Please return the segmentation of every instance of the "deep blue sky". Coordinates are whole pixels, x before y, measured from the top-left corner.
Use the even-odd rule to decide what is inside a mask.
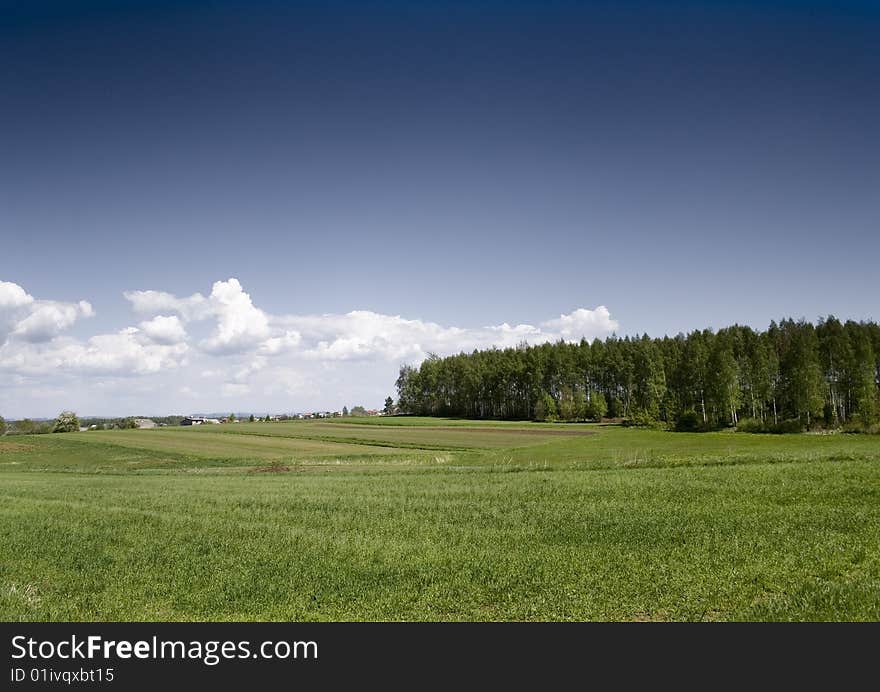
[[[185,295],[210,292],[212,282],[236,276],[259,307],[273,314],[344,313],[357,308],[465,327],[545,320],[580,307],[606,305],[624,333],[661,334],[738,322],[760,327],[781,316],[879,318],[876,264],[880,242],[880,4],[872,2],[120,2],[30,2],[2,3],[0,39],[0,279],[17,283],[38,299],[89,300],[97,313],[80,335],[115,329],[132,318],[123,290],[154,289]]]

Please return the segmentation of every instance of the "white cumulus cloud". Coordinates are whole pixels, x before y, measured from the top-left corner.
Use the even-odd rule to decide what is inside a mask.
[[[36,301],[28,306],[31,313],[16,323],[12,330],[12,336],[31,342],[43,342],[48,341],[70,327],[81,317],[90,317],[94,315],[93,307],[86,301],[80,301],[76,303],[64,303],[52,301]]]
[[[143,387],[133,385],[131,380],[117,386],[115,397],[149,397],[175,407],[177,396],[211,411],[216,398],[224,397],[259,410],[288,410],[296,406],[324,406],[360,403],[351,397],[381,401],[392,389],[398,366],[403,363],[417,364],[431,353],[442,355],[488,348],[607,337],[620,328],[605,306],[577,309],[536,324],[508,322],[478,326],[444,325],[423,319],[359,309],[340,314],[271,314],[257,306],[236,277],[214,283],[207,297],[198,292],[183,298],[161,290],[126,291],[124,295],[139,318],[134,326],[127,326],[81,339],[64,334],[76,321],[95,314],[88,302],[37,299],[16,283],[0,281],[0,380],[0,407],[9,405],[4,396],[37,402],[35,391],[68,386],[100,396],[112,390],[96,386],[106,378],[141,376]],[[206,322],[200,338],[189,323]]]
[[[4,343],[10,338],[33,343],[47,342],[69,328],[80,318],[92,317],[94,313],[91,304],[83,300],[76,302],[64,302],[52,300],[37,300],[17,284],[0,280],[0,344]]]
[[[137,328],[129,327],[112,334],[95,335],[84,342],[66,337],[61,337],[42,344],[32,344],[12,341],[0,348],[0,370],[11,370],[30,376],[50,375],[59,373],[90,374],[137,375],[154,373],[179,366],[188,349],[186,344],[163,345],[150,342]]]
[[[289,316],[279,318],[278,322],[295,327],[301,338],[303,357],[315,360],[354,360],[380,357],[389,360],[413,359],[418,360],[430,353],[442,355],[494,347],[512,347],[524,342],[533,344],[562,339],[569,341],[608,336],[619,328],[617,321],[613,320],[605,307],[601,306],[593,310],[579,309],[538,326],[526,324],[511,325],[507,323],[473,328],[447,327],[431,322],[388,315],[367,311],[355,311],[341,315]]]
[[[597,335],[609,335],[619,328],[618,322],[612,319],[609,311],[603,304],[592,310],[580,308],[568,314],[562,314],[559,318],[543,322],[541,326],[553,332],[558,332],[563,339],[570,341],[578,341],[582,336]]]
[[[184,320],[215,320],[215,326],[210,336],[199,343],[201,350],[214,355],[256,354],[327,362],[370,359],[401,360],[420,360],[430,353],[447,354],[479,348],[510,347],[523,342],[536,343],[561,340],[573,341],[608,336],[620,327],[604,305],[593,309],[580,308],[537,325],[504,323],[473,328],[446,326],[420,319],[412,319],[365,310],[357,310],[342,314],[302,315],[271,315],[257,307],[236,277],[214,283],[208,299],[197,293],[185,298],[155,290],[128,292],[124,294],[138,312],[174,311]]]
[[[187,336],[186,332],[180,320],[176,315],[170,316],[159,315],[150,320],[139,323],[140,328],[149,339],[156,343],[169,345],[184,342]]]
[[[33,297],[26,292],[22,287],[12,282],[0,281],[0,310],[6,310],[18,308],[33,303],[34,301]]]
[[[186,321],[207,318],[210,314],[209,302],[200,292],[186,298],[179,298],[170,293],[152,290],[137,290],[135,291],[125,291],[123,295],[129,301],[136,312],[144,314],[155,314],[165,312],[176,312]]]
[[[183,299],[167,292],[152,290],[126,291],[124,295],[137,313],[154,314],[162,312],[175,312],[185,321],[213,319],[217,322],[213,333],[199,345],[206,351],[219,354],[241,353],[260,346],[269,351],[279,351],[289,342],[291,335],[284,341],[275,341],[265,344],[270,338],[277,339],[284,335],[274,335],[270,332],[268,315],[254,305],[249,294],[245,292],[238,280],[234,277],[224,281],[218,281],[213,284],[211,293],[207,299],[199,292]]]
[[[244,290],[237,279],[232,278],[228,280],[215,282],[209,299],[212,313],[218,320],[214,333],[202,343],[202,347],[211,352],[220,353],[232,353],[245,351],[258,346],[270,337],[269,320],[267,314],[254,306],[250,297]]]
[[[286,352],[290,352],[300,344],[302,338],[299,332],[292,330],[285,330],[281,335],[271,337],[262,342],[259,347],[258,352],[264,355],[275,355]]]

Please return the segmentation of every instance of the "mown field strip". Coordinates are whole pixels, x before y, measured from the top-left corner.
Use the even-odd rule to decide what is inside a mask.
[[[396,447],[388,443],[353,442],[342,439],[329,439],[323,440],[310,437],[201,432],[175,430],[171,431],[99,431],[87,433],[70,438],[81,444],[108,444],[126,447],[210,457],[228,458],[232,457],[269,458],[310,455],[327,456],[354,454],[381,454],[392,453]]]
[[[386,441],[374,438],[360,438],[306,434],[287,434],[252,432],[241,432],[233,430],[228,430],[220,433],[226,435],[240,435],[252,437],[266,437],[276,439],[286,439],[309,440],[339,444],[351,444],[375,447],[388,447],[396,449],[417,449],[429,451],[466,451],[474,449],[485,449],[480,447],[459,447],[435,445],[424,443],[416,443],[404,441]]]
[[[553,431],[545,428],[521,429],[498,428],[481,425],[473,427],[456,426],[447,428],[435,425],[427,427],[349,424],[304,421],[300,422],[237,424],[221,426],[217,432],[225,434],[251,434],[275,437],[291,437],[313,438],[321,440],[356,440],[364,444],[379,443],[400,447],[409,447],[429,449],[485,449],[541,445],[560,437],[579,437],[593,434],[592,430],[583,427],[579,430],[561,426]],[[215,431],[216,427],[198,430]]]

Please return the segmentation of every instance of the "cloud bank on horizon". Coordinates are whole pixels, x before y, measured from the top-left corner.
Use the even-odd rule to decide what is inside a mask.
[[[35,299],[20,285],[0,280],[0,381],[0,415],[49,415],[67,406],[84,413],[113,415],[177,413],[192,410],[263,410],[284,411],[314,408],[336,408],[361,401],[375,405],[390,392],[400,364],[418,363],[431,353],[443,355],[480,348],[509,347],[524,342],[575,341],[605,337],[619,330],[607,307],[581,308],[535,325],[505,323],[476,328],[450,326],[364,310],[322,315],[270,314],[258,307],[236,278],[215,282],[209,295],[198,293],[183,297],[157,290],[133,290],[124,292],[138,322],[111,333],[101,333],[82,339],[65,333],[79,321],[95,315],[90,302]]]

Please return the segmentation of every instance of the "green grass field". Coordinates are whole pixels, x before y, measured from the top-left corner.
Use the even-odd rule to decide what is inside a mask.
[[[396,418],[265,423],[0,438],[0,619],[9,620],[880,620],[880,439],[855,435],[682,434],[596,425],[497,423]]]

